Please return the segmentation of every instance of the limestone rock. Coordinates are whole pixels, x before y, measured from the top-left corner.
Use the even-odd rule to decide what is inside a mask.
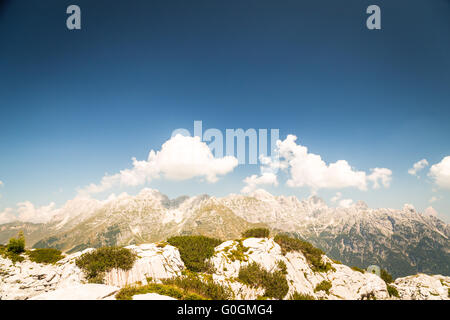
[[[114,295],[119,289],[118,287],[110,286],[99,284],[83,284],[59,289],[36,296],[29,300],[102,300],[106,298]]]
[[[324,255],[323,259],[332,264],[335,271],[330,271],[326,273],[316,272],[312,270],[303,254],[299,252],[289,252],[285,255],[282,254],[280,246],[271,239],[263,238],[250,238],[242,241],[240,245],[238,241],[228,241],[223,243],[215,249],[215,254],[210,260],[215,270],[215,280],[228,285],[235,293],[238,299],[253,299],[264,292],[247,287],[235,279],[238,277],[240,268],[252,262],[256,262],[268,271],[277,271],[279,260],[285,263],[287,271],[286,279],[289,285],[289,291],[286,298],[296,291],[303,294],[307,294],[316,298],[335,299],[360,299],[367,294],[371,294],[378,299],[384,299],[388,298],[387,288],[383,280],[373,274],[357,272],[346,266],[334,263]],[[329,281],[332,285],[329,294],[322,291],[315,292],[316,286],[323,281]],[[234,253],[238,250],[243,251],[243,257],[236,259]]]
[[[133,296],[133,300],[177,300],[177,299],[170,297],[154,293],[149,293],[145,294],[141,294]]]
[[[393,285],[399,293],[400,299],[409,300],[449,300],[450,277],[446,277],[439,275],[432,276],[423,274],[414,275],[396,279]]]
[[[105,284],[118,286],[122,287],[126,285],[138,282],[145,284],[147,283],[147,278],[152,278],[153,280],[157,280],[165,278],[171,278],[180,274],[184,268],[184,264],[180,256],[178,249],[170,245],[166,245],[162,247],[155,244],[143,244],[139,246],[130,246],[126,247],[136,252],[139,257],[135,263],[132,269],[127,271],[114,269],[106,274],[105,279]]]

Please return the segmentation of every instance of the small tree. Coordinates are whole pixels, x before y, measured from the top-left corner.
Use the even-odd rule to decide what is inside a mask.
[[[385,284],[389,284],[393,282],[393,278],[392,277],[388,272],[387,270],[383,269],[381,269],[380,273],[380,277],[387,283]]]
[[[25,239],[24,235],[22,231],[20,231],[17,238],[12,238],[10,239],[6,249],[7,249],[7,251],[15,254],[19,254],[24,252],[25,250]]]

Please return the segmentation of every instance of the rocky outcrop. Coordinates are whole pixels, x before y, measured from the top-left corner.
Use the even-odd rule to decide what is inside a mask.
[[[439,275],[432,276],[424,274],[419,274],[411,276],[396,279],[393,285],[396,288],[401,300],[445,300],[449,299],[450,285],[450,277],[446,277]]]
[[[29,300],[106,300],[109,298],[114,298],[114,294],[118,292],[121,289],[118,287],[110,286],[99,284],[82,284],[54,290],[53,291],[38,295]]]
[[[184,264],[180,256],[178,249],[169,245],[147,244],[143,244],[139,246],[134,246],[134,245],[126,247],[137,253],[138,258],[133,267],[133,268],[127,271],[115,269],[106,274],[105,280],[105,284],[123,287],[123,286],[139,282],[146,284],[148,278],[155,280],[166,278],[171,278],[181,274],[181,272],[184,268]]]
[[[75,264],[75,259],[84,253],[93,249],[88,249],[84,251],[76,253],[61,260],[54,265],[40,264],[26,260],[22,262],[14,264],[8,259],[0,258],[0,300],[25,300],[39,294],[58,289],[70,287],[80,284],[84,281],[84,276],[81,270]]]
[[[214,271],[211,277],[214,281],[230,288],[235,299],[255,299],[265,293],[263,288],[251,288],[238,280],[239,270],[250,263],[255,262],[270,273],[279,269],[281,265],[285,265],[285,274],[289,289],[285,299],[295,292],[311,296],[317,299],[338,299],[353,300],[366,298],[387,299],[397,299],[389,296],[385,282],[375,274],[356,271],[349,267],[322,256],[323,262],[330,263],[331,267],[327,272],[314,272],[302,252],[290,252],[283,254],[281,248],[273,239],[263,238],[249,238],[244,240],[227,241],[215,248],[215,252],[209,261]],[[0,258],[0,299],[65,299],[103,299],[112,300],[120,287],[137,283],[145,284],[150,277],[154,282],[180,275],[185,268],[177,248],[164,244],[143,244],[126,247],[137,253],[138,257],[133,268],[127,271],[121,270],[112,270],[105,275],[105,285],[88,284],[82,272],[75,264],[76,258],[94,249],[89,249],[69,255],[53,265],[38,264],[27,260],[14,264],[9,260]],[[420,274],[397,279],[390,285],[396,288],[401,299],[449,299],[448,294],[450,283],[450,277]],[[159,299],[168,299],[168,297],[150,293],[134,296],[134,300]],[[327,292],[317,289],[317,285],[324,281],[332,285]]]
[[[309,295],[319,299],[361,299],[369,294],[378,299],[385,299],[389,297],[386,286],[383,280],[374,274],[357,272],[344,265],[335,263],[324,255],[324,260],[332,265],[333,269],[327,272],[314,272],[309,265],[304,255],[299,252],[289,252],[283,256],[280,246],[271,239],[261,238],[250,238],[242,241],[240,245],[238,241],[226,241],[216,248],[215,254],[210,260],[215,270],[214,279],[224,284],[229,285],[236,294],[236,299],[254,299],[263,292],[259,290],[252,289],[235,280],[238,276],[240,268],[252,262],[256,262],[268,271],[276,271],[281,260],[286,266],[286,276],[289,286],[287,297],[296,292]],[[332,286],[328,294],[324,291],[315,291],[316,286],[323,281],[331,281]],[[233,252],[242,251],[244,256],[238,259],[233,259]]]

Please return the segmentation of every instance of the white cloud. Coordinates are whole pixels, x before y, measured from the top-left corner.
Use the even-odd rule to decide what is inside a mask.
[[[44,223],[50,221],[57,213],[58,215],[59,210],[55,208],[55,203],[51,203],[45,206],[37,207],[29,201],[18,203],[16,209],[11,208],[7,208],[2,212],[0,214],[0,224],[7,223],[15,221],[30,222],[35,223]]]
[[[310,187],[314,193],[320,189],[337,189],[351,187],[357,188],[361,190],[368,190],[368,182],[372,182],[374,189],[380,187],[380,182],[385,187],[389,187],[391,179],[392,171],[385,168],[377,168],[371,169],[372,173],[368,175],[366,172],[354,170],[346,160],[339,160],[333,163],[328,164],[322,160],[321,156],[308,152],[307,147],[296,144],[297,137],[293,135],[288,135],[284,141],[277,141],[277,149],[280,159],[281,164],[279,167],[287,169],[290,175],[286,185],[293,187]]]
[[[4,184],[0,179],[0,187],[3,187],[4,185]]]
[[[414,163],[413,167],[408,170],[408,173],[411,175],[417,176],[417,173],[430,164],[428,162],[426,159],[423,159],[419,161],[415,163]]]
[[[450,156],[445,156],[439,163],[432,165],[430,169],[428,174],[433,180],[435,184],[442,188],[449,189],[450,189]]]
[[[368,176],[367,177],[368,180],[373,182],[373,188],[377,190],[380,186],[379,180],[381,181],[382,185],[386,188],[390,187],[390,183],[392,178],[392,172],[390,169],[384,168],[375,168],[370,170],[373,172]]]
[[[151,150],[147,160],[140,161],[135,158],[132,159],[133,163],[133,168],[122,170],[118,173],[113,175],[105,175],[99,184],[92,184],[79,191],[81,194],[85,193],[89,194],[102,192],[117,186],[138,186],[150,181],[161,176],[171,180],[185,180],[197,177],[203,177],[209,182],[216,182],[219,176],[232,172],[238,164],[238,160],[234,157],[228,156],[221,158],[215,158],[212,153],[207,144],[201,141],[199,137],[192,137],[177,135],[163,144],[160,151]]]
[[[334,203],[336,203],[340,198],[341,200],[342,194],[341,192],[337,192],[336,195],[331,198],[331,201]]]
[[[341,192],[337,192],[336,195],[331,198],[331,201],[334,203],[338,202],[338,206],[344,208],[348,208],[352,205],[354,201],[351,199],[340,199],[342,198],[342,194]]]
[[[353,204],[353,200],[351,199],[343,199],[339,202],[339,206],[344,208],[348,208]]]
[[[246,183],[246,186],[240,191],[243,193],[249,193],[255,190],[256,190],[259,185],[271,185],[278,186],[277,176],[274,173],[266,172],[264,174],[263,172],[260,176],[254,175],[250,176],[244,179],[244,183]]]
[[[261,154],[259,158],[261,164],[260,168],[261,174],[259,175],[253,175],[245,178],[243,181],[246,185],[242,190],[241,188],[241,193],[249,193],[257,189],[261,185],[269,185],[278,186],[277,174],[276,174],[280,167],[280,163],[278,161],[274,160],[269,157],[262,155]]]

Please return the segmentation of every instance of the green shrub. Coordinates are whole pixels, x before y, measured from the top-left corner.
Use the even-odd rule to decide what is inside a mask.
[[[323,291],[325,291],[328,295],[329,293],[329,291],[332,287],[332,283],[329,281],[324,280],[318,284],[317,285],[314,290],[314,292]]]
[[[289,289],[289,286],[285,274],[280,270],[271,273],[266,270],[257,263],[253,262],[245,266],[240,268],[238,279],[243,283],[251,287],[257,288],[260,287],[265,289],[264,297],[280,299],[283,299],[286,295]]]
[[[366,272],[362,269],[358,267],[354,266],[352,266],[351,269],[358,272],[364,273]]]
[[[400,298],[399,294],[396,288],[390,285],[387,285],[387,289],[389,294],[389,296],[393,296],[399,298]]]
[[[296,290],[289,298],[289,300],[315,300],[315,297],[311,295],[307,294],[298,293]]]
[[[116,247],[103,247],[97,249],[94,251],[84,254],[76,260],[76,264],[86,275],[89,282],[94,283],[102,283],[103,281],[104,273],[116,268],[117,269],[128,270],[132,268],[137,257],[137,255],[129,249]]]
[[[11,260],[12,261],[14,265],[16,262],[21,262],[25,259],[21,255],[25,250],[25,239],[23,235],[23,232],[19,232],[18,237],[19,238],[12,238],[10,239],[8,244],[6,245],[1,245],[0,248],[0,254],[3,258]]]
[[[232,291],[227,287],[222,286],[219,284],[213,281],[211,276],[208,277],[207,275],[200,276],[191,272],[185,273],[185,274],[185,275],[168,279],[163,279],[162,282],[167,285],[171,285],[182,289],[186,292],[194,293],[207,299],[218,300],[230,300],[233,295]]]
[[[242,234],[242,237],[247,238],[252,238],[250,237],[257,238],[268,238],[270,233],[269,229],[265,228],[255,228],[247,230]]]
[[[289,286],[285,275],[280,271],[276,271],[268,274],[264,281],[265,293],[264,295],[270,298],[281,299],[285,297],[289,290]]]
[[[115,296],[117,300],[132,300],[134,295],[141,294],[152,293],[156,293],[162,295],[169,296],[179,300],[205,300],[205,298],[199,295],[192,293],[186,291],[171,285],[158,284],[154,283],[150,283],[150,284],[142,286],[128,286],[121,289]]]
[[[280,260],[277,263],[277,265],[281,273],[286,275],[288,273],[287,271],[287,267],[284,261]]]
[[[237,244],[235,248],[232,250],[228,251],[226,255],[228,259],[232,262],[237,261],[247,261],[248,259],[246,255],[245,254],[249,249],[249,248],[244,246],[242,240],[237,240]],[[228,246],[225,250],[226,250],[230,249],[229,248]]]
[[[286,235],[279,234],[275,236],[274,241],[278,243],[282,249],[283,255],[290,251],[298,251],[302,252],[311,267],[313,271],[322,272],[327,272],[334,269],[330,263],[326,263],[322,262],[322,255],[324,255],[323,251],[315,247],[311,244],[303,240],[290,237]]]
[[[380,271],[380,277],[384,280],[386,284],[389,284],[393,282],[393,278],[392,277],[386,270],[382,269]]]
[[[0,252],[2,257],[6,259],[12,260],[11,261],[14,265],[16,262],[20,262],[24,261],[24,257],[23,257],[19,254],[17,254],[12,252],[6,251],[8,250],[4,250]]]
[[[194,272],[206,272],[210,271],[210,265],[209,267],[205,260],[213,256],[215,247],[221,244],[223,242],[218,239],[201,236],[175,236],[177,237],[172,237],[167,240],[169,244],[178,248],[180,253],[180,256],[184,263],[187,269]]]
[[[41,249],[36,249],[27,252],[29,257],[31,261],[38,263],[50,264],[54,264],[55,263],[63,258],[63,256],[60,250],[55,249],[51,248],[45,248]]]
[[[19,232],[18,237],[16,238],[12,238],[10,239],[8,245],[7,243],[6,251],[7,251],[14,254],[20,254],[24,252],[25,250],[25,239],[23,233],[24,232]]]

